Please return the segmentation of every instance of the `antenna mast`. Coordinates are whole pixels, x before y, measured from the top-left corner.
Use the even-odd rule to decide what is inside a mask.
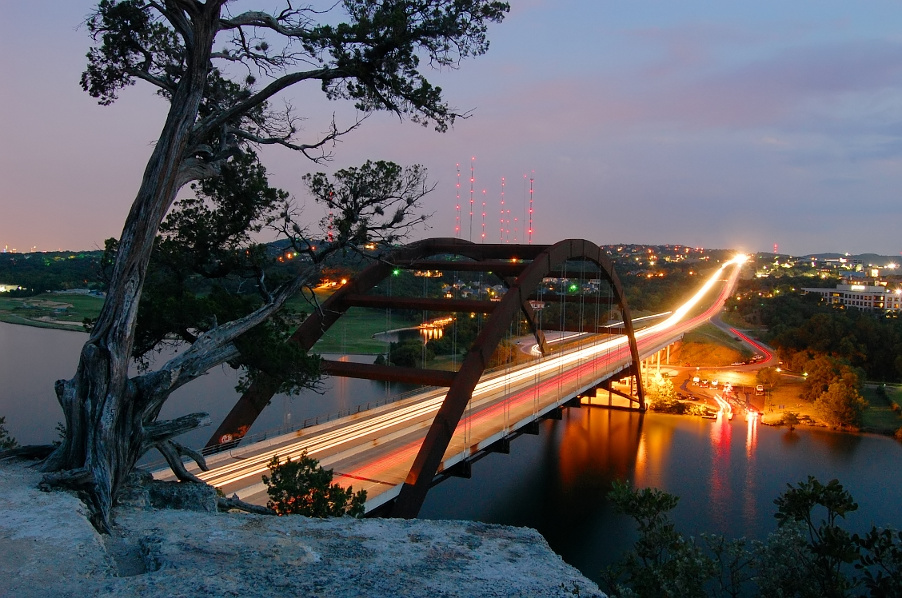
[[[482,225],[481,242],[485,244],[486,234],[486,196],[487,190],[483,189],[482,214]]]
[[[501,176],[501,185],[500,208],[500,242],[503,243],[505,242],[504,234],[505,228],[505,196],[504,198],[505,190],[505,178]]]
[[[456,164],[457,172],[456,195],[456,211],[455,234],[455,238],[460,238],[461,216],[460,193],[460,164],[458,163]]]
[[[532,244],[533,222],[533,193],[534,171],[533,172],[533,176],[531,176],[529,181],[530,185],[529,190],[528,229],[528,244]]]
[[[471,159],[470,195],[469,224],[469,233],[468,240],[472,242],[472,235],[474,207],[474,181],[475,183],[474,169],[475,155]]]

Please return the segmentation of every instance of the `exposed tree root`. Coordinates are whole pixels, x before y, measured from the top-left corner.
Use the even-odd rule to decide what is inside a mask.
[[[53,445],[28,445],[2,451],[0,451],[0,461],[15,459],[32,460],[38,460],[43,459],[50,455],[56,447]]]
[[[230,497],[232,498],[222,497],[218,498],[218,508],[222,511],[226,511],[234,509],[256,514],[269,515],[277,515],[275,511],[266,507],[245,502],[240,500],[237,496]]]

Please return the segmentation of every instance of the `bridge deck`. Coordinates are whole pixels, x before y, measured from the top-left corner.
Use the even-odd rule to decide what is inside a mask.
[[[268,473],[268,465],[274,455],[296,457],[304,451],[335,472],[335,480],[342,485],[367,490],[367,511],[396,497],[447,389],[443,388],[427,390],[421,394],[350,416],[212,456],[208,460],[210,472],[188,469],[228,495],[237,494],[245,501],[264,505],[267,499],[261,475]],[[624,338],[606,339],[601,336],[589,336],[548,357],[506,370],[485,375],[480,382],[444,456],[440,472],[470,457],[629,367],[631,359]],[[714,277],[696,296],[696,301],[718,282],[722,283],[720,292],[708,309],[694,317],[686,317],[689,310],[685,305],[666,321],[636,332],[641,357],[650,355],[682,336],[686,331],[710,319],[721,307],[737,278],[738,266],[728,279]],[[156,472],[159,479],[173,479],[171,472]]]

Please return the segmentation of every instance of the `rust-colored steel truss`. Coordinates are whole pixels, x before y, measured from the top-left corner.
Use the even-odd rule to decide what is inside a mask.
[[[621,284],[609,259],[597,245],[585,240],[567,240],[551,245],[476,244],[458,239],[436,238],[413,243],[397,249],[367,267],[327,299],[301,325],[288,340],[309,351],[328,329],[351,307],[401,308],[445,312],[479,312],[487,315],[480,332],[464,357],[458,372],[323,360],[324,374],[448,387],[448,392],[429,429],[403,486],[389,513],[396,517],[416,517],[464,410],[493,353],[506,334],[512,321],[523,315],[543,354],[547,354],[547,346],[531,303],[536,297],[535,290],[545,278],[567,276],[566,262],[573,260],[593,263],[600,270],[591,276],[605,279],[611,286],[613,298],[620,308],[624,324],[617,331],[628,335],[633,371],[638,371],[639,357],[630,315]],[[390,276],[396,268],[423,270],[485,272],[496,275],[507,288],[500,301],[427,298],[395,298],[367,294],[378,284]],[[241,438],[272,398],[281,383],[278,379],[264,378],[256,380],[241,397],[206,445],[211,447]],[[644,393],[640,379],[636,376],[638,406],[645,411]],[[579,279],[580,271],[576,270],[568,276]]]

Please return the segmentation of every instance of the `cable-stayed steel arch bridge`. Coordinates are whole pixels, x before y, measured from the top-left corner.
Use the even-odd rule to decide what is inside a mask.
[[[621,396],[620,403],[645,411],[645,401],[640,374],[640,358],[656,352],[711,315],[733,284],[728,280],[710,309],[690,319],[690,306],[669,317],[670,325],[657,324],[636,333],[621,285],[609,258],[600,247],[586,240],[567,240],[551,245],[487,245],[452,239],[428,239],[394,250],[373,263],[327,299],[289,339],[308,351],[351,308],[409,310],[481,319],[478,332],[457,365],[449,369],[323,361],[323,369],[327,374],[424,385],[422,392],[367,411],[246,446],[234,446],[275,393],[279,380],[259,380],[244,394],[211,439],[208,448],[225,443],[226,450],[208,458],[209,472],[196,472],[201,479],[253,502],[266,502],[261,477],[273,455],[284,457],[306,452],[335,472],[337,482],[368,491],[367,512],[406,517],[416,516],[430,486],[450,475],[467,475],[471,463],[491,451],[509,451],[509,441],[521,433],[536,433],[539,419],[559,416],[562,406],[579,404],[580,397],[604,388]],[[450,275],[449,293],[395,296],[384,291],[399,269]],[[461,279],[482,281],[477,287],[485,290],[488,279],[497,279],[496,296],[489,300],[481,291],[465,298]],[[534,340],[529,355],[520,352],[516,340],[528,335]],[[630,391],[618,390],[611,381],[630,377]]]

